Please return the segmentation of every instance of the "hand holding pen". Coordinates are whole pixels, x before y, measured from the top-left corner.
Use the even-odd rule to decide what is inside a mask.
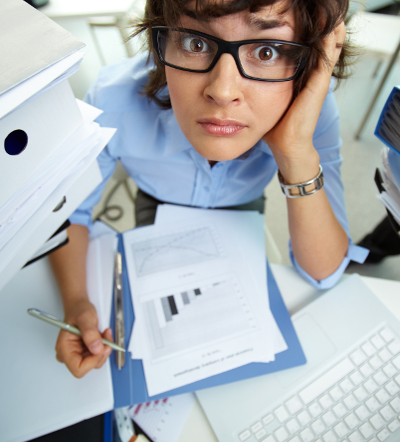
[[[81,336],[76,335],[66,331],[61,331],[58,337],[56,345],[56,357],[59,362],[65,363],[68,368],[75,377],[81,378],[92,369],[100,368],[108,358],[112,350],[110,346],[103,344],[102,338],[112,342],[113,340],[111,329],[109,327],[101,334],[98,329],[98,321],[96,309],[89,301],[85,300],[75,304],[73,309],[68,311],[64,320],[66,323],[75,325],[81,331]]]

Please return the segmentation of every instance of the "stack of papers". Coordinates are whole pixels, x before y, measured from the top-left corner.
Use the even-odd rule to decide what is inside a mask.
[[[2,0],[0,4],[0,27],[2,35],[2,44],[0,48],[0,119],[36,95],[71,75],[78,69],[83,53],[78,52],[85,44],[40,12],[22,0]]]
[[[116,129],[103,128],[93,121],[102,111],[78,100],[77,101],[83,120],[82,125],[63,143],[55,149],[51,156],[44,161],[32,177],[10,198],[0,208],[0,252],[4,247],[49,197],[55,192],[59,194],[65,194],[72,185],[77,177],[92,163],[114,134]]]
[[[0,288],[12,275],[10,268],[12,259],[19,257],[18,264],[12,264],[14,272],[31,259],[34,252],[57,230],[76,207],[67,200],[66,194],[80,176],[92,166],[97,156],[113,135],[115,129],[101,128],[93,121],[102,112],[75,99],[67,79],[77,70],[84,55],[81,50],[85,45],[70,33],[22,0],[1,0],[0,5],[0,27],[2,34],[2,44],[0,50],[0,141],[4,146],[0,153]],[[60,202],[68,203],[67,208],[51,219],[59,225],[43,229],[38,236],[41,222],[45,225],[51,214],[61,208]],[[82,199],[96,186],[97,182],[82,193]],[[40,240],[32,241],[31,246],[27,248],[27,242],[35,234]],[[31,227],[34,215],[36,220],[36,231]],[[56,243],[62,242],[66,239],[59,238]]]
[[[123,239],[130,287],[136,319],[128,348],[133,359],[142,359],[149,397],[153,396],[227,371],[254,362],[268,363],[274,360],[276,354],[288,348],[270,310],[267,283],[263,216],[256,212],[196,209],[164,204],[158,207],[155,225],[124,232]]]
[[[391,218],[391,214],[398,225],[400,225],[400,130],[400,86],[395,86],[392,90],[383,108],[375,130],[375,135],[390,149],[384,148],[382,152],[382,165],[377,183],[380,193],[378,197],[384,204],[389,212],[389,217],[392,221],[393,226],[398,230],[398,226],[395,226],[395,222]]]
[[[382,166],[380,170],[382,179],[382,186],[384,190],[378,194],[378,198],[383,202],[386,207],[393,216],[397,223],[400,225],[400,155],[393,151],[386,148],[384,148],[382,152]]]

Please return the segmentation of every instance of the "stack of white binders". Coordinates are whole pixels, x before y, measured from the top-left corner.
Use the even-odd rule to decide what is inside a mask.
[[[100,127],[94,121],[101,111],[75,99],[67,79],[77,70],[84,54],[81,50],[85,45],[68,32],[22,0],[2,0],[0,7],[0,28],[2,32],[2,44],[0,48],[0,157],[0,290],[11,277],[31,259],[55,247],[66,240],[65,232],[51,241],[47,242],[76,208],[102,180],[96,158],[116,130]]]

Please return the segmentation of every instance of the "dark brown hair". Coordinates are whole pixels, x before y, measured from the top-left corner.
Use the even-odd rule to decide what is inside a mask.
[[[165,67],[159,60],[152,46],[151,27],[159,25],[176,26],[183,14],[193,16],[197,19],[204,20],[236,13],[247,9],[252,13],[257,12],[260,8],[280,2],[277,0],[228,0],[222,1],[214,0],[195,0],[194,9],[192,0],[147,0],[144,19],[135,25],[136,29],[133,36],[145,31],[147,39],[149,54],[152,54],[155,64],[155,69],[149,72],[149,80],[144,89],[143,93],[147,95],[149,99],[154,100],[160,107],[167,109],[171,107],[169,96],[160,96],[160,91],[166,86]],[[290,0],[282,2],[281,14],[290,10],[294,11],[296,42],[306,45],[310,47],[310,54],[303,70],[294,80],[294,98],[302,90],[320,59],[326,59],[323,49],[322,41],[340,22],[344,20],[348,10],[349,0]],[[353,54],[349,45],[345,42],[339,59],[333,72],[334,76],[339,79],[346,78],[350,58]],[[190,3],[191,9],[187,8]]]

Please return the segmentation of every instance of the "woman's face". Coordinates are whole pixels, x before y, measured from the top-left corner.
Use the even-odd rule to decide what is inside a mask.
[[[281,82],[263,82],[244,78],[239,72],[233,56],[229,54],[223,54],[216,65],[209,73],[197,73],[182,71],[166,66],[165,71],[173,110],[182,131],[196,151],[210,161],[224,161],[236,158],[254,146],[268,131],[274,127],[283,115],[291,102],[293,91],[293,81]],[[292,11],[279,15],[280,9],[275,5],[264,7],[254,14],[246,11],[213,19],[207,22],[199,21],[187,16],[181,18],[180,26],[209,34],[227,41],[233,41],[253,39],[273,39],[294,41],[294,19]]]

